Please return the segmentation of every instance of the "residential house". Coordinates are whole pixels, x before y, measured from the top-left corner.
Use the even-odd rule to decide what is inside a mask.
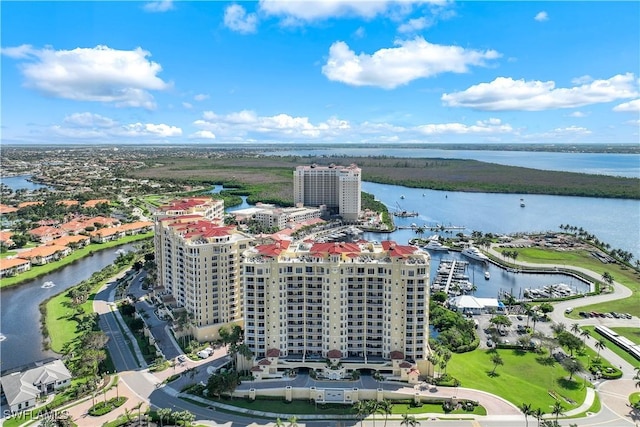
[[[70,254],[72,251],[69,247],[54,245],[50,245],[48,246],[41,246],[22,252],[17,255],[18,258],[26,259],[31,261],[32,265],[44,265],[54,261],[56,261]]]
[[[6,258],[4,259],[0,259],[0,277],[11,277],[26,271],[31,268],[31,263],[29,260],[18,258]]]
[[[27,233],[31,238],[32,240],[37,241],[43,243],[50,241],[63,236],[67,234],[65,231],[59,228],[48,226],[41,226],[28,231]]]
[[[29,409],[34,407],[38,398],[56,392],[56,391],[69,385],[72,377],[69,371],[61,360],[53,360],[53,361],[39,365],[34,368],[21,372],[16,372],[5,375],[0,378],[0,384],[8,405],[12,413]]]

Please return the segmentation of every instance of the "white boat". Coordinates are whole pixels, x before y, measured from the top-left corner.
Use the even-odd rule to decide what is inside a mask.
[[[490,278],[490,273],[489,271],[485,271],[484,276],[486,280],[489,280]]]
[[[438,251],[447,251],[451,248],[450,247],[442,244],[438,241],[436,240],[430,240],[427,244],[423,246],[424,249]]]
[[[522,197],[520,200],[520,207],[525,207],[524,199]]]
[[[481,254],[480,250],[474,247],[470,246],[470,247],[465,248],[461,253],[466,256],[473,259],[481,261],[487,261],[488,257],[482,253]]]
[[[406,196],[402,195],[401,194],[400,199],[405,199],[405,197]]]

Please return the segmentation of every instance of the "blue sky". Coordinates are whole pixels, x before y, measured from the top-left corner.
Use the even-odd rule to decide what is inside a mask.
[[[249,145],[257,143],[533,143],[556,144],[599,143],[639,143],[640,118],[640,2],[550,2],[348,1],[342,0],[308,1],[264,0],[257,2],[160,1],[156,2],[1,2],[1,71],[2,141],[6,143],[138,143],[224,143]]]

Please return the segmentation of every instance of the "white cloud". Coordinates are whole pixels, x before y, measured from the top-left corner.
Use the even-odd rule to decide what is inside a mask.
[[[173,0],[160,0],[158,1],[153,1],[145,3],[143,7],[145,11],[152,12],[165,12],[173,9]]]
[[[137,122],[139,123],[129,124],[122,127],[123,133],[127,136],[131,136],[135,137],[140,136],[146,136],[169,137],[178,136],[182,135],[182,129],[178,127],[164,124],[151,124],[149,123],[145,124]]]
[[[182,128],[166,124],[142,123],[119,124],[116,120],[93,113],[85,112],[83,113],[74,113],[65,117],[61,125],[55,125],[50,128],[54,136],[59,136],[67,138],[86,139],[105,139],[109,138],[119,140],[131,138],[137,141],[141,139],[155,139],[162,138],[177,137],[182,135]]]
[[[341,0],[302,1],[270,0],[260,0],[260,10],[268,15],[277,16],[285,18],[286,22],[290,24],[340,17],[357,17],[367,19],[371,19],[379,15],[387,13],[392,7],[406,7],[412,4],[429,3],[420,1],[399,1],[379,0],[373,1]]]
[[[366,35],[366,31],[364,27],[360,26],[353,34],[354,38],[361,39],[365,37]]]
[[[15,47],[0,48],[0,52],[1,54],[9,57],[18,59],[27,58],[33,54],[34,48],[30,45],[24,44],[19,46]]]
[[[193,105],[191,103],[187,102],[182,102],[182,106],[187,109],[192,109],[193,107]]]
[[[225,26],[234,31],[244,34],[255,33],[258,20],[256,13],[250,13],[248,14],[243,6],[236,4],[232,4],[225,9],[224,18],[224,22]]]
[[[419,18],[411,19],[407,22],[403,24],[398,27],[398,32],[403,33],[413,33],[418,32],[433,25],[433,20],[426,17],[421,17]]]
[[[431,44],[421,37],[415,39],[396,42],[397,47],[381,49],[371,55],[364,53],[357,55],[348,46],[345,42],[339,41],[332,44],[327,62],[322,69],[323,74],[331,80],[357,86],[376,86],[389,89],[406,84],[415,79],[429,77],[446,72],[462,73],[467,72],[470,66],[486,66],[486,61],[501,57],[499,53],[493,50],[482,51],[453,46]]]
[[[332,117],[326,121],[314,124],[306,117],[295,117],[285,114],[279,114],[272,116],[258,116],[254,111],[245,110],[224,115],[219,115],[211,111],[203,112],[203,119],[197,120],[192,124],[201,129],[213,132],[219,137],[244,137],[257,134],[276,136],[285,136],[293,138],[313,138],[332,137],[338,135],[350,128],[349,122]]]
[[[210,98],[210,95],[206,94],[197,94],[194,96],[194,100],[197,101],[202,101],[206,100]]]
[[[421,132],[428,135],[435,134],[446,134],[450,133],[455,134],[488,134],[511,133],[514,131],[510,125],[502,123],[500,119],[492,118],[485,121],[478,121],[473,125],[467,125],[460,123],[430,124],[418,126],[417,129]]]
[[[19,65],[25,80],[25,86],[35,89],[50,96],[81,101],[91,101],[112,103],[120,107],[142,107],[153,110],[156,106],[154,99],[148,90],[164,90],[170,86],[156,75],[162,71],[160,64],[147,60],[150,53],[140,48],[128,51],[112,49],[106,46],[98,46],[94,48],[78,48],[71,50],[54,50],[50,48],[36,49],[24,46],[3,49],[3,54],[25,60]]]
[[[628,73],[623,75],[617,75],[605,80],[595,80],[588,84],[567,88],[556,88],[554,82],[515,80],[509,77],[499,77],[489,83],[482,83],[471,87],[461,92],[456,92],[442,95],[441,99],[446,106],[457,107],[466,107],[486,111],[537,111],[562,108],[575,108],[593,104],[610,102],[620,99],[636,97],[638,93],[633,74]]]
[[[74,113],[64,118],[64,123],[71,126],[75,127],[92,128],[110,128],[116,126],[118,123],[110,118],[87,112],[82,113]]]
[[[189,136],[189,138],[198,139],[215,139],[216,137],[214,133],[208,130],[202,130],[194,133]]]
[[[623,103],[618,105],[613,108],[613,111],[620,112],[640,112],[640,99],[636,99],[631,101]]]
[[[575,85],[582,85],[590,83],[595,79],[589,75],[585,75],[583,76],[578,77],[571,79],[571,83]]]
[[[586,117],[586,114],[580,111],[575,111],[571,113],[570,112],[569,117],[577,118],[581,118]]]
[[[542,22],[546,21],[549,19],[548,14],[546,11],[542,11],[538,13],[537,13],[534,18],[535,21]]]

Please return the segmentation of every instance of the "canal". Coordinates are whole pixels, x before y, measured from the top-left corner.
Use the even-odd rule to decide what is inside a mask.
[[[13,287],[2,289],[0,296],[0,329],[3,339],[0,343],[0,370],[4,371],[37,361],[47,357],[55,356],[54,352],[43,350],[40,320],[39,303],[89,278],[94,273],[113,263],[121,251],[131,251],[136,250],[134,244],[128,244],[98,251],[92,255],[79,260],[56,271]]]

